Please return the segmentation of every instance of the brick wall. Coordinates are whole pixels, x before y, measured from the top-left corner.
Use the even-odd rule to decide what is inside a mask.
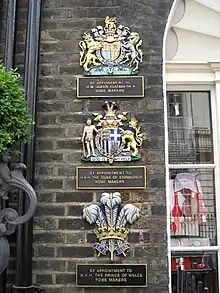
[[[121,192],[123,196],[123,203],[134,203],[140,207],[142,216],[139,222],[133,226],[129,238],[132,248],[127,258],[118,260],[127,263],[148,263],[148,289],[136,289],[136,292],[167,292],[168,280],[167,255],[165,184],[163,94],[162,85],[162,45],[165,26],[172,0],[71,0],[44,0],[42,12],[41,49],[39,89],[37,108],[36,188],[39,203],[35,219],[34,230],[34,281],[46,288],[48,293],[92,292],[104,291],[101,289],[75,289],[75,264],[89,262],[96,263],[100,261],[108,263],[108,258],[97,259],[92,249],[92,245],[95,240],[91,227],[82,218],[82,209],[86,203],[98,200],[101,192],[77,192],[75,188],[75,168],[80,165],[81,149],[80,137],[87,118],[94,112],[101,111],[101,106],[105,100],[101,99],[85,100],[76,100],[76,94],[75,83],[76,77],[83,74],[83,70],[79,67],[79,50],[78,43],[83,32],[103,23],[105,16],[116,16],[119,24],[127,25],[134,31],[138,31],[143,39],[144,62],[140,68],[140,75],[144,75],[146,84],[144,99],[114,99],[120,106],[120,110],[134,114],[140,120],[143,131],[149,135],[150,140],[145,142],[141,151],[142,157],[140,165],[146,165],[148,170],[147,181],[148,189],[144,191]],[[20,17],[21,25],[16,51],[19,64],[23,62],[23,52],[24,31],[26,15],[25,1],[21,1]],[[110,292],[117,292],[114,288],[103,289]],[[121,292],[135,290],[116,289]]]

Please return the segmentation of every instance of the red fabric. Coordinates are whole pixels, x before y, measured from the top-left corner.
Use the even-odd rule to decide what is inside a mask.
[[[184,260],[184,270],[190,270],[191,268],[191,262],[190,257],[185,257],[183,258]],[[172,257],[171,266],[172,271],[174,271],[178,270],[178,258]]]
[[[179,205],[178,198],[178,194],[176,191],[174,194],[174,206],[172,211],[172,215],[174,218],[174,223],[172,223],[171,228],[171,229],[173,232],[177,232],[181,231],[181,226],[179,217],[183,216],[182,215],[182,211]]]
[[[203,257],[195,257],[185,256],[184,258],[183,256],[184,269],[185,271],[189,271],[193,269],[201,269],[199,270],[206,269],[210,269],[210,266],[207,264],[203,264]],[[173,271],[177,271],[178,269],[178,262],[179,258],[173,257],[172,256],[171,263],[171,270]],[[210,255],[207,255],[208,261],[210,260]]]

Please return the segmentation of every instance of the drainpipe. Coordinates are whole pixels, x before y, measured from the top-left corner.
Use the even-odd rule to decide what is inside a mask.
[[[13,68],[14,62],[14,56],[15,40],[16,20],[16,10],[17,0],[8,0],[7,9],[6,31],[5,42],[5,48],[4,65],[7,70]]]
[[[35,120],[36,112],[37,83],[38,81],[39,57],[40,37],[41,4],[41,0],[29,0],[26,41],[25,56],[24,76],[25,98],[29,107],[29,112]],[[32,272],[33,232],[33,218],[17,229],[17,250],[16,273],[16,281],[12,288],[12,293],[34,293],[43,291],[41,287],[33,284],[32,277]],[[35,141],[35,128],[33,125],[32,130],[32,139],[30,143],[23,147],[24,152],[22,158],[23,163],[27,166],[26,179],[33,187],[34,185],[34,175],[35,171],[34,167]],[[27,210],[29,203],[21,194],[19,197],[19,214],[23,214]]]

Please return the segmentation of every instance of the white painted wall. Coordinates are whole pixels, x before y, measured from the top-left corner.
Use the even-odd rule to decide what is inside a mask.
[[[201,61],[220,60],[220,0],[181,0],[176,10],[172,20],[170,29],[167,36],[166,49],[166,60],[191,61]]]

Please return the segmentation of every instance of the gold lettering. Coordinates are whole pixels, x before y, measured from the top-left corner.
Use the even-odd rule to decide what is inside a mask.
[[[124,92],[124,89],[108,89],[108,92]]]
[[[109,278],[109,281],[112,282],[127,282],[127,279],[125,278]]]
[[[137,274],[133,273],[132,274],[128,274],[129,277],[138,278],[142,278],[142,274],[140,273],[135,273]]]
[[[107,282],[107,278],[95,278],[95,282],[103,282],[101,283]]]
[[[95,89],[95,92],[98,92],[96,93],[101,92],[106,92],[106,90],[104,89]]]
[[[95,183],[98,184],[105,184],[105,180],[95,180]]]
[[[124,183],[124,180],[108,180],[108,183],[111,184],[119,184],[122,183],[120,184]]]

